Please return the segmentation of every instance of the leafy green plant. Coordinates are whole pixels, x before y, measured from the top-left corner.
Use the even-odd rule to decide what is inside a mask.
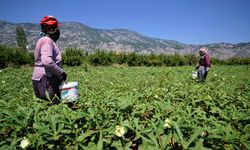
[[[189,77],[194,67],[185,66],[179,67],[129,67],[125,66],[115,67],[88,67],[87,71],[83,66],[65,67],[66,72],[69,72],[68,77],[68,81],[78,81],[80,97],[78,101],[71,103],[61,103],[57,105],[35,98],[30,78],[32,73],[32,68],[7,68],[0,71],[0,140],[0,149],[18,149],[22,147],[22,143],[27,143],[27,149],[148,149],[243,149],[249,149],[249,135],[250,131],[249,116],[250,111],[249,96],[250,91],[249,66],[241,66],[214,66],[211,70],[205,83],[197,83]]]

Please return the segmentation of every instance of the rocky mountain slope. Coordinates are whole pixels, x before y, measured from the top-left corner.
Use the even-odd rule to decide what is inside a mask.
[[[145,36],[137,32],[124,29],[118,29],[108,30],[92,28],[83,24],[74,22],[64,22],[62,27],[60,27],[61,31],[61,35],[58,41],[58,45],[63,49],[70,47],[74,47],[79,48],[86,51],[92,52],[98,49],[110,51],[127,52],[135,52],[141,54],[158,53],[172,54],[176,53],[180,54],[184,54],[197,53],[197,49],[201,46],[205,46],[209,48],[209,52],[212,56],[217,58],[222,59],[228,58],[236,56],[241,57],[250,57],[250,43],[240,43],[238,44],[222,43],[203,45],[193,45],[181,43],[177,41],[160,39],[152,38]],[[39,37],[40,27],[38,24],[26,23],[22,23],[16,24],[4,21],[0,21],[0,44],[4,44],[12,46],[16,46],[16,39],[15,30],[18,24],[24,28],[28,43],[28,49],[33,50],[36,42]]]

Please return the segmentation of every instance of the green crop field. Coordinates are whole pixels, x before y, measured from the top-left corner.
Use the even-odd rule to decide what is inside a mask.
[[[66,67],[65,69],[68,74],[68,81],[78,81],[79,85],[80,100],[73,103],[61,103],[57,105],[34,98],[31,80],[32,72],[32,68],[22,68],[18,69],[10,68],[0,70],[0,149],[21,149],[22,146],[28,149],[116,149],[164,150],[169,149],[250,149],[250,66],[213,66],[205,83],[198,83],[191,79],[191,72],[195,67],[127,67],[123,66],[101,67]]]

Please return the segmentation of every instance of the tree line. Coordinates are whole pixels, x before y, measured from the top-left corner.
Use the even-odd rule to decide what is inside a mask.
[[[194,54],[183,55],[175,54],[171,55],[161,54],[156,54],[152,53],[148,55],[144,55],[133,52],[129,53],[125,53],[121,52],[119,53],[112,51],[96,50],[95,52],[91,53],[85,51],[77,48],[68,48],[64,50],[63,56],[63,64],[69,66],[78,66],[82,65],[101,66],[118,65],[137,66],[184,66],[190,65],[188,66],[193,66],[197,65],[199,60],[199,56]],[[0,68],[4,68],[10,66],[18,67],[24,65],[28,65],[32,66],[34,63],[34,56],[33,52],[29,52],[23,47],[12,47],[4,45],[0,45]],[[212,64],[215,65],[250,65],[250,58],[241,58],[233,57],[235,58],[230,58],[226,60],[220,60],[215,58],[211,58]]]
[[[193,66],[198,64],[200,58],[198,55],[194,54],[181,55],[176,53],[176,54],[171,55],[163,54],[155,54],[153,53],[145,55],[135,53],[135,52],[128,53],[126,52],[122,52],[118,53],[114,51],[111,51],[97,50],[93,53],[89,53],[80,49],[74,48],[67,48],[64,53],[63,56],[63,63],[68,66],[76,66],[84,64],[86,64],[94,66],[107,66],[117,64],[121,65],[136,66],[185,66],[190,65],[188,66]],[[250,58],[233,57],[225,60],[221,60],[216,58],[211,57],[211,61],[213,65],[249,65],[250,63]]]

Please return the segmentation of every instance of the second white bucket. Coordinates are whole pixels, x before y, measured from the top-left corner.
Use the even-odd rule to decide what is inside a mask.
[[[191,77],[194,79],[197,79],[197,71],[192,71]]]

